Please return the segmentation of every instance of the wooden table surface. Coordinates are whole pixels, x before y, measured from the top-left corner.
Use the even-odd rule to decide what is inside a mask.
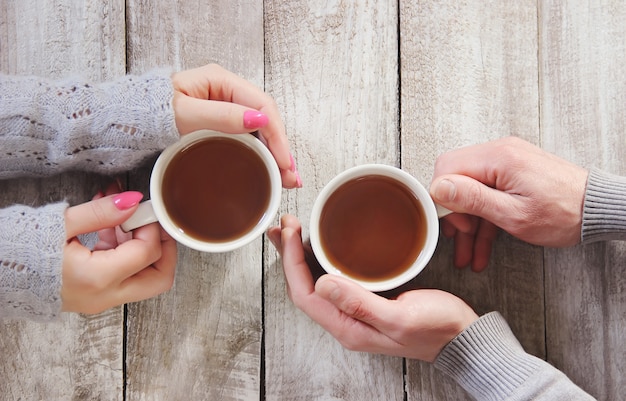
[[[370,161],[400,166],[428,185],[436,156],[446,150],[510,135],[519,136],[580,165],[626,175],[626,3],[618,0],[433,1],[259,0],[140,1],[136,0],[72,1],[0,0],[0,72],[60,78],[78,74],[97,82],[166,65],[178,70],[216,62],[262,87],[275,98],[282,113],[304,183],[303,189],[285,191],[280,212],[299,215],[306,228],[312,204],[320,188],[341,170]],[[463,400],[469,397],[453,382],[425,362],[347,351],[289,302],[278,255],[265,238],[241,250],[223,255],[203,254],[180,247],[175,288],[160,297],[114,309],[95,316],[65,315],[58,325],[0,321],[0,400]],[[503,233],[498,239],[490,267],[481,275],[452,267],[452,242],[442,238],[432,261],[417,284],[446,289],[464,298],[481,314],[495,309],[503,314],[527,351],[551,362],[599,400],[620,400],[626,393],[626,344],[626,244],[610,242],[564,249],[546,249],[522,243]],[[1,205],[16,203],[42,204],[67,198],[73,204],[86,201],[110,179],[77,172],[49,178],[0,182]],[[122,177],[128,188],[146,191],[150,165]]]

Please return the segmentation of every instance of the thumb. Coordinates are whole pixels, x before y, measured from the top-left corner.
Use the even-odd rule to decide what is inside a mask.
[[[123,193],[108,196],[68,208],[65,213],[65,224],[67,239],[72,238],[78,235],[98,231],[107,228],[116,227],[128,219],[134,212],[137,206],[143,197],[141,192],[132,191],[122,192]]]
[[[497,225],[502,222],[503,217],[510,215],[515,199],[509,194],[487,186],[480,182],[470,177],[462,175],[443,175],[435,179],[430,186],[430,192],[431,196],[435,202],[455,212],[469,214],[483,218]]]
[[[348,280],[337,276],[326,274],[318,279],[315,285],[316,292],[323,298],[330,302],[336,307],[351,318],[358,320],[376,328],[383,333],[388,325],[389,319],[394,319],[394,308],[391,307],[391,301],[379,296]]]

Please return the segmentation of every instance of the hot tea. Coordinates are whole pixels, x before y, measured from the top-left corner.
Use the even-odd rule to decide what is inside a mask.
[[[427,224],[424,209],[414,193],[405,185],[393,178],[381,175],[366,175],[351,180],[338,187],[328,198],[321,212],[319,223],[319,232],[320,242],[328,259],[345,275],[364,281],[384,280],[399,275],[408,269],[417,259],[425,245],[427,233]]]
[[[209,242],[226,242],[241,236],[255,227],[267,211],[271,193],[270,177],[262,159],[253,150],[243,143],[223,137],[214,137],[193,142],[173,157],[164,173],[162,187],[162,196],[165,209],[179,230],[196,239]]]

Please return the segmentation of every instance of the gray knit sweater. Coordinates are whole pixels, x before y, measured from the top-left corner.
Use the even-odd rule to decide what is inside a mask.
[[[35,77],[0,76],[0,178],[13,178],[27,176],[45,176],[71,170],[77,170],[109,174],[127,171],[175,141],[179,136],[175,126],[172,104],[173,90],[169,71],[157,70],[140,77],[130,76],[111,82],[94,85],[78,79],[55,82]],[[65,237],[64,212],[68,205],[64,202],[38,208],[16,205],[0,210],[0,283],[0,318],[47,321],[56,319],[60,312],[61,267]]]
[[[525,352],[500,314],[495,311],[483,316],[444,348],[435,362],[435,366],[453,378],[477,400],[530,400],[561,401],[593,400],[594,398],[576,386],[562,373],[546,362]],[[626,178],[605,173],[593,168],[589,174],[584,201],[581,239],[584,244],[602,240],[626,240]]]
[[[0,76],[0,179],[24,176],[44,176],[75,169],[108,174],[129,170],[177,139],[172,102],[173,91],[167,71],[155,71],[139,77],[129,76],[110,83],[92,85],[80,80],[53,82],[41,78]],[[586,400],[591,398],[554,367],[524,351],[502,317],[496,311],[482,317],[447,346],[435,362],[435,366],[453,378],[477,400]],[[16,205],[0,210],[0,223],[4,228],[0,233],[0,319],[27,319],[43,321],[55,320],[60,312],[61,267],[63,246],[65,242],[64,219],[65,202],[36,208]],[[582,236],[584,242],[622,238],[626,232],[626,179],[592,169],[588,183],[584,209]]]

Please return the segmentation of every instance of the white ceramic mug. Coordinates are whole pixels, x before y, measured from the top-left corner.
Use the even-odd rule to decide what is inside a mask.
[[[178,141],[164,150],[157,160],[151,172],[150,185],[150,200],[142,202],[136,212],[121,226],[124,231],[130,231],[139,227],[158,221],[165,230],[169,234],[178,242],[190,248],[201,251],[214,253],[231,251],[246,245],[262,235],[270,225],[275,217],[279,207],[282,193],[282,187],[280,171],[271,153],[261,141],[251,134],[228,134],[207,130],[200,130],[184,136]],[[173,220],[168,214],[162,198],[162,184],[165,172],[169,164],[176,155],[196,142],[215,137],[222,137],[237,141],[254,151],[261,159],[269,175],[271,188],[268,206],[260,220],[254,227],[236,238],[223,242],[211,242],[198,239],[185,233]]]
[[[424,269],[434,253],[439,237],[439,218],[451,212],[436,205],[423,185],[414,177],[402,170],[395,167],[381,164],[367,164],[354,167],[344,171],[332,179],[320,192],[312,208],[310,224],[310,239],[314,255],[324,270],[328,273],[344,276],[358,283],[365,288],[374,292],[387,291],[398,287],[414,278]],[[395,276],[379,280],[363,280],[349,275],[344,272],[329,259],[322,245],[320,235],[320,221],[324,207],[332,194],[344,184],[359,178],[369,176],[383,176],[388,177],[404,185],[417,199],[423,210],[426,223],[426,233],[423,247],[417,257],[407,269]],[[363,220],[367,221],[367,216],[363,216]]]

